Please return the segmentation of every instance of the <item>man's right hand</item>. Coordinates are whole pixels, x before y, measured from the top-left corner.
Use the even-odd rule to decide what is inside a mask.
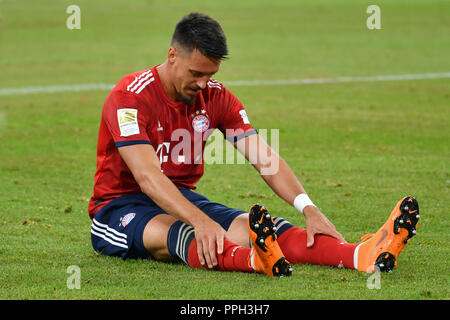
[[[207,264],[208,268],[214,268],[218,263],[217,254],[223,254],[223,249],[224,239],[226,231],[217,223],[208,217],[204,217],[197,222],[193,225],[195,232],[195,236],[197,244],[197,251],[200,263],[203,265]]]
[[[184,222],[194,227],[199,260],[202,265],[206,263],[209,268],[212,268],[218,264],[217,253],[222,255],[225,231],[221,226],[211,219],[202,211],[185,198],[169,178],[162,173],[158,157],[152,146],[147,144],[138,144],[129,146],[120,147],[119,151],[122,157],[134,176],[142,191],[150,197],[155,203],[167,213]]]

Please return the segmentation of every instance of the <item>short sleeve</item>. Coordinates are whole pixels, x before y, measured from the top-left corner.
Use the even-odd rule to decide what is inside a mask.
[[[120,91],[115,91],[109,96],[105,103],[102,116],[115,143],[116,147],[126,146],[136,144],[151,144],[151,143],[147,130],[150,120],[150,116],[144,104],[133,94]]]
[[[248,116],[244,107],[237,97],[223,86],[220,95],[221,115],[218,128],[224,135],[227,140],[231,142],[235,142],[250,135],[257,133],[257,131],[250,123]]]

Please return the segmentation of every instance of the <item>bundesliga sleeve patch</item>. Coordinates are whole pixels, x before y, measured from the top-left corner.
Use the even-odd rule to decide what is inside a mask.
[[[120,128],[120,135],[124,137],[130,136],[131,135],[139,134],[140,133],[137,119],[137,109],[118,109],[117,112],[119,128]]]
[[[248,116],[245,110],[243,109],[244,110],[240,110],[239,113],[240,114],[244,124],[250,124],[250,122],[248,118]]]

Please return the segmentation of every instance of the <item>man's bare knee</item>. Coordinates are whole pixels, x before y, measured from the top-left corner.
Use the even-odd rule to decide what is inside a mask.
[[[143,242],[145,247],[152,255],[156,260],[161,261],[170,261],[174,258],[170,255],[167,244],[167,238],[168,232],[173,223],[177,221],[175,218],[169,215],[165,214],[160,214],[151,219],[147,224],[144,230],[143,237]]]
[[[231,224],[226,234],[227,239],[228,239],[232,242],[244,247],[249,247],[250,243],[248,229],[248,214],[244,213],[236,217]]]

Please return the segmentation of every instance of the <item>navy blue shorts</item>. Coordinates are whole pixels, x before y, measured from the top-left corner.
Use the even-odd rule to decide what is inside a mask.
[[[91,239],[94,250],[104,255],[111,256],[118,256],[124,259],[131,258],[135,258],[154,259],[144,246],[143,241],[143,234],[146,224],[154,217],[159,214],[167,214],[143,192],[138,194],[126,195],[115,199],[110,202],[95,214],[91,227]],[[187,189],[180,189],[180,191],[185,197],[226,230],[228,229],[234,219],[238,216],[246,212],[241,210],[230,208],[222,204],[211,202],[204,196]]]

